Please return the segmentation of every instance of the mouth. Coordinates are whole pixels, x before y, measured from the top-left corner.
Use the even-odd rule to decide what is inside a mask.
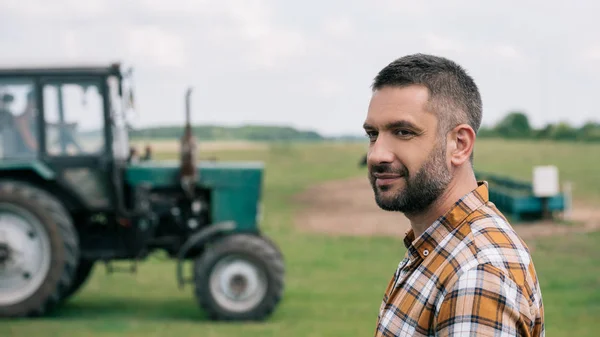
[[[404,177],[403,175],[393,174],[381,174],[377,173],[373,175],[376,179],[376,184],[379,186],[383,186],[392,184],[397,181],[403,178]]]

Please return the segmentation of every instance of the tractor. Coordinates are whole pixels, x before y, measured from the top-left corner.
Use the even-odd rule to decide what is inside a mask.
[[[136,156],[129,138],[130,113],[135,113],[133,81],[131,67],[125,71],[119,62],[100,66],[64,66],[0,69],[0,317],[37,317],[47,315],[81,290],[96,265],[104,264],[108,272],[123,270],[135,272],[139,263],[156,253],[161,253],[174,261],[174,281],[180,289],[191,283],[196,303],[212,320],[264,320],[274,312],[283,295],[285,265],[280,247],[260,230],[264,168],[262,162],[204,161],[197,158],[198,147],[190,123],[191,87],[185,94],[185,123],[180,141],[180,156],[174,161],[157,161],[151,155]],[[117,268],[114,264],[124,264],[131,268]]]

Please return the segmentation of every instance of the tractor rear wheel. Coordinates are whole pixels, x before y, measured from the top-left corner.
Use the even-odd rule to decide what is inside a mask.
[[[210,245],[204,253],[196,259],[194,269],[196,296],[201,307],[207,312],[210,319],[217,320],[262,320],[271,314],[281,299],[284,286],[284,275],[285,271],[283,257],[276,245],[269,240],[260,236],[248,234],[231,234]]]
[[[65,302],[76,293],[80,290],[87,281],[93,270],[94,264],[95,266],[95,261],[91,260],[81,259],[78,263],[74,274],[73,281],[71,285],[65,292],[62,296],[61,302]]]
[[[24,183],[11,181],[0,181],[0,317],[14,317],[41,316],[55,308],[63,294],[71,284],[79,255],[78,238],[69,214],[54,197],[42,190]]]

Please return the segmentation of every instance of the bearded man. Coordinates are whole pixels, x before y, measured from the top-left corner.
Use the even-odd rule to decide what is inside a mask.
[[[399,58],[382,69],[374,79],[372,94],[364,127],[370,142],[367,161],[369,177],[377,203],[382,210],[400,212],[410,220],[411,228],[404,239],[407,251],[385,290],[375,330],[375,336],[545,336],[544,315],[541,292],[530,251],[495,205],[488,200],[488,182],[476,180],[473,168],[473,149],[482,117],[482,104],[480,94],[474,81],[461,66],[446,58],[430,55],[416,54]]]

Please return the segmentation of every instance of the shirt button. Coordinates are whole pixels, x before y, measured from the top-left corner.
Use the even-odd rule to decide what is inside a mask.
[[[429,254],[429,252],[426,248],[423,252],[424,257],[425,256],[428,256]]]

